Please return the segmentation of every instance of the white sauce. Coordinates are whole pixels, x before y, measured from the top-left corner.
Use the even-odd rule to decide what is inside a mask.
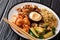
[[[42,17],[41,16],[39,13],[35,12],[31,12],[29,16],[31,20],[32,19],[34,21],[40,21]]]

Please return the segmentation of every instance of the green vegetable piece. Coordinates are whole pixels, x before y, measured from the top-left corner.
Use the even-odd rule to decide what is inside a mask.
[[[33,36],[34,36],[32,32],[30,31],[29,33]]]
[[[44,38],[43,35],[40,35],[39,38],[42,39]]]
[[[56,31],[55,27],[52,27],[52,31],[54,35],[55,33],[55,29]]]
[[[40,37],[39,36],[36,32],[33,27],[29,29],[31,30],[31,31],[36,37]]]
[[[41,27],[36,27],[34,28],[37,32],[41,33],[44,32],[45,29]]]
[[[35,37],[37,37],[32,33],[29,29],[29,34]]]
[[[46,23],[44,25],[43,23],[43,27],[47,29],[47,28],[49,25],[50,24]]]
[[[45,39],[51,37],[53,34],[53,32],[51,31],[42,36],[45,38]]]

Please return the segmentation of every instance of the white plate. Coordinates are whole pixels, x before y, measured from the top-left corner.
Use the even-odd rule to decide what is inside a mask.
[[[54,11],[49,8],[48,7],[41,4],[30,2],[24,2],[26,3],[21,3],[13,7],[10,11],[8,16],[8,20],[11,20],[11,18],[14,14],[18,14],[16,10],[18,8],[22,7],[27,4],[35,5],[39,7],[37,8],[43,8],[47,9],[47,10],[52,12],[54,14],[58,21],[58,25],[56,29],[56,34],[51,37],[47,38],[47,40],[52,38],[56,36],[58,33],[60,29],[59,24],[60,26],[59,21],[60,23],[59,18]],[[27,39],[29,39],[27,37],[19,33],[13,28],[12,28],[17,34]],[[38,40],[40,40],[39,38]]]

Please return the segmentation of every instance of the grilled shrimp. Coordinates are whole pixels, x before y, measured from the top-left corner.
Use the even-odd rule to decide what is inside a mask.
[[[22,22],[22,19],[20,18],[18,19],[17,19],[15,23],[17,24],[15,25],[21,26]]]
[[[29,30],[30,26],[26,24],[23,24],[23,31],[24,29],[27,33]]]
[[[29,19],[28,18],[26,14],[23,20],[24,24],[30,25]]]

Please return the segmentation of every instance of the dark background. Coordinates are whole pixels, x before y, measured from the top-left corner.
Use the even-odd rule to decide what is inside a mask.
[[[36,2],[47,6],[52,9],[52,10],[56,12],[56,13],[59,17],[60,19],[60,0],[1,0],[0,3],[0,40],[28,40],[26,39],[25,39],[16,34],[9,26],[9,25],[2,20],[3,17],[7,17],[8,13],[11,8],[12,7],[14,7],[12,6],[22,2]],[[60,33],[59,31],[58,35],[51,39],[49,40],[60,40]]]

